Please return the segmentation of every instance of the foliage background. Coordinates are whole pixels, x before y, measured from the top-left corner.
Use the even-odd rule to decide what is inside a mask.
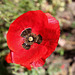
[[[0,75],[75,75],[75,61],[74,63],[75,59],[75,0],[0,0]],[[8,54],[9,50],[9,49],[6,42],[6,34],[8,30],[11,23],[19,16],[24,13],[28,11],[30,11],[31,10],[42,10],[43,12],[47,12],[51,14],[57,19],[59,20],[61,31],[61,35],[59,41],[58,46],[55,51],[46,61],[45,65],[42,67],[36,68],[38,69],[33,69],[30,71],[25,68],[22,66],[15,64],[8,64],[5,60],[5,56]]]

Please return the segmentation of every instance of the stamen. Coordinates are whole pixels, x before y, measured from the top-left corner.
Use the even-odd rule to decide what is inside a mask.
[[[37,35],[33,33],[31,33],[31,28],[29,28],[25,29],[21,34],[21,37],[24,37],[25,39],[24,44],[23,42],[22,47],[26,49],[27,50],[29,50],[32,44],[35,43],[40,44],[42,41],[42,37],[39,33],[39,35]]]
[[[30,49],[30,45],[28,45],[25,43],[23,43],[22,46],[24,48],[27,50]]]
[[[21,37],[25,37],[27,35],[31,33],[31,28],[29,28],[25,29],[21,34]]]
[[[37,37],[36,43],[40,44],[42,41],[42,36],[39,34]]]

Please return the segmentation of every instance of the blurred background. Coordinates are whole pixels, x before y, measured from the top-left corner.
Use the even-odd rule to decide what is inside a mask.
[[[0,75],[75,75],[75,0],[0,0]],[[31,10],[42,10],[43,12],[47,12],[51,14],[58,20],[59,20],[60,25],[61,33],[59,41],[58,46],[54,52],[49,56],[51,57],[48,57],[44,66],[42,67],[36,68],[38,69],[33,69],[30,71],[25,68],[22,66],[15,64],[8,64],[5,60],[5,56],[9,53],[9,49],[7,45],[6,38],[6,34],[8,30],[11,23],[19,16],[24,13],[28,11],[30,11]]]

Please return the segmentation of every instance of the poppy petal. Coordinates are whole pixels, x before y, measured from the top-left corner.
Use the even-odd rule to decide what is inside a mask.
[[[47,17],[42,11],[38,10],[39,11],[30,11],[26,13],[25,13],[16,19],[10,26],[9,30],[7,34],[7,42],[8,46],[11,50],[16,52],[16,51],[24,49],[22,46],[23,42],[24,42],[24,38],[20,36],[23,31],[27,28],[31,28],[32,29],[32,33],[37,34],[35,35],[39,35],[40,34],[40,30],[41,32],[44,28],[44,26],[48,25],[48,22]],[[42,34],[41,35],[42,37]]]
[[[44,65],[45,64],[45,60],[41,59],[39,59],[39,60],[32,63],[31,65],[35,68],[36,67],[40,67]]]
[[[60,29],[58,20],[57,20],[48,13],[46,13],[48,20],[48,25],[49,31],[48,29],[46,30],[47,34],[46,37],[47,35],[48,42],[44,45],[47,47],[48,51],[44,57],[43,58],[45,59],[52,54],[58,44],[58,42],[60,34]]]
[[[11,59],[11,54],[9,53],[5,58],[5,60],[8,62],[6,63],[11,63],[12,62]]]
[[[31,70],[31,66],[28,62],[27,64],[23,63],[19,65],[26,67],[28,70]]]
[[[13,56],[11,56],[14,63],[23,65],[24,64],[28,64],[29,62],[29,64],[33,62],[38,61],[38,59],[40,59],[45,55],[47,51],[46,47],[38,45],[39,44],[33,44],[32,48],[28,51],[22,50],[21,50],[17,52],[12,52],[13,54]]]

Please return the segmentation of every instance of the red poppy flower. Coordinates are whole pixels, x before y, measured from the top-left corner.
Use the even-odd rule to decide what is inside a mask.
[[[19,17],[10,25],[9,30],[7,34],[7,43],[10,50],[10,54],[6,57],[6,60],[7,62],[19,64],[26,67],[26,68],[31,69],[31,66],[35,67],[39,67],[44,65],[45,61],[46,58],[51,55],[51,54],[55,49],[58,43],[58,40],[60,35],[60,31],[59,22],[53,17],[48,13],[44,13],[40,10],[36,10],[38,11],[29,11],[26,13],[25,13]]]

